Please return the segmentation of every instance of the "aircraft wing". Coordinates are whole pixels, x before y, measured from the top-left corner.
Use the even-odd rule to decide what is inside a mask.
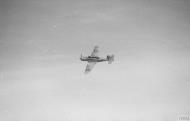
[[[93,52],[91,54],[92,57],[94,57],[98,56],[99,49],[98,48],[100,47],[96,46],[95,45]]]
[[[85,72],[86,74],[90,72],[93,68],[95,66],[96,62],[89,62],[86,67]]]

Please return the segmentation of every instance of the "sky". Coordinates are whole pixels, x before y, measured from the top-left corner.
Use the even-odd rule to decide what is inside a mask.
[[[0,3],[0,104],[0,120],[5,121],[178,121],[180,116],[184,115],[189,116],[190,114],[190,56],[190,1],[186,0],[52,0],[1,0]],[[92,71],[87,76],[84,72],[87,63],[79,60],[80,54],[86,55],[90,55],[95,45],[99,46],[100,56],[105,58],[107,54],[115,54],[115,60],[112,64],[102,63],[98,63]]]

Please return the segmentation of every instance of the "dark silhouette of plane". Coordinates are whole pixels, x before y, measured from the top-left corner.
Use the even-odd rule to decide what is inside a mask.
[[[107,57],[105,58],[98,57],[99,49],[98,48],[100,47],[96,46],[95,46],[93,51],[90,56],[85,56],[87,57],[82,56],[82,53],[80,59],[82,61],[87,61],[88,63],[86,67],[85,72],[86,74],[90,72],[93,68],[96,63],[101,62],[108,61],[108,64],[111,64],[114,60],[114,55],[113,54],[111,55],[107,55]]]

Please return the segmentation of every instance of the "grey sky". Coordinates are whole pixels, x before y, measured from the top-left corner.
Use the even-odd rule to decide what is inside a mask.
[[[177,121],[178,113],[190,112],[190,75],[190,43],[189,39],[190,31],[190,2],[186,0],[80,0],[2,0],[0,3],[0,120],[7,121],[109,121]],[[100,56],[106,56],[106,54],[115,54],[115,62],[110,65],[103,63],[97,64],[89,75],[83,75],[86,64],[78,60],[81,53],[85,55],[89,55],[95,45],[100,45]]]

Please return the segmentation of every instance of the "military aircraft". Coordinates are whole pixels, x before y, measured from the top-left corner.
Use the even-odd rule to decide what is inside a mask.
[[[114,60],[114,55],[113,54],[111,55],[107,55],[107,57],[106,58],[102,58],[98,56],[99,51],[99,47],[97,46],[95,46],[93,51],[90,56],[85,56],[87,57],[82,56],[82,53],[80,59],[82,61],[87,61],[88,63],[85,70],[85,74],[89,73],[93,68],[94,67],[96,63],[106,61],[108,61],[108,64],[111,64]]]

